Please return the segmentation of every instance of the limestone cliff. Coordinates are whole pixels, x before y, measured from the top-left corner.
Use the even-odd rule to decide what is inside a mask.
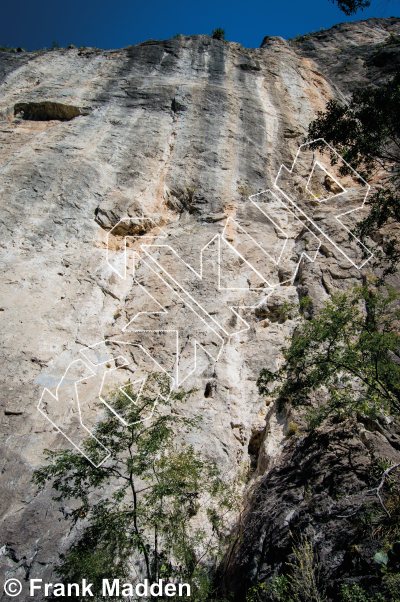
[[[148,264],[139,251],[143,240],[170,246],[179,257],[156,250],[148,254],[198,303],[213,334],[216,321],[223,334],[218,355],[200,354],[195,370],[184,383],[197,388],[188,413],[203,416],[204,430],[192,442],[217,461],[222,471],[235,475],[258,465],[258,475],[275,465],[285,445],[286,418],[276,414],[258,394],[255,382],[261,367],[276,368],[284,338],[292,333],[296,321],[279,312],[283,303],[310,294],[314,310],[334,290],[360,280],[369,266],[361,267],[334,217],[337,203],[320,212],[318,197],[333,194],[323,172],[313,173],[313,198],[304,194],[313,159],[305,153],[289,186],[304,195],[305,210],[313,215],[312,228],[305,217],[292,211],[274,186],[281,164],[290,168],[310,122],[331,97],[344,98],[356,84],[379,83],[398,62],[398,47],[378,48],[391,32],[400,33],[399,19],[371,19],[290,41],[275,37],[266,38],[260,48],[250,50],[205,36],[180,37],[164,41],[150,41],[120,50],[72,49],[17,54],[0,53],[0,173],[2,273],[0,315],[2,337],[1,378],[1,562],[7,573],[22,578],[50,575],[53,562],[69,538],[48,490],[39,496],[30,481],[31,471],[43,461],[42,450],[66,445],[66,440],[37,409],[44,386],[53,393],[66,370],[82,349],[118,334],[136,316],[138,300],[147,307],[137,286],[149,284]],[[138,251],[136,285],[119,274],[111,262],[124,260],[124,236],[132,237],[132,251]],[[193,317],[181,312],[182,288],[177,298],[169,303],[184,338],[192,337]],[[77,415],[71,400],[62,400],[51,409],[72,433]],[[342,205],[357,207],[363,194],[350,179],[342,183],[348,192]],[[217,280],[221,275],[213,240],[224,249],[222,283]],[[209,268],[209,280],[198,276],[200,257]],[[155,302],[164,302],[161,288],[155,295]],[[316,223],[330,235],[321,238]],[[218,344],[207,338],[205,348]]]

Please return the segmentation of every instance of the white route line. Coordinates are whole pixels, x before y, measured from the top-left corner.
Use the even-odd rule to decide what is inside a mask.
[[[176,386],[180,386],[196,369],[197,361],[197,352],[196,347],[197,345],[205,351],[214,361],[218,361],[219,357],[224,345],[224,339],[214,328],[205,321],[204,317],[199,314],[186,299],[181,296],[150,264],[142,259],[143,265],[156,275],[172,292],[186,306],[197,316],[207,329],[211,330],[221,342],[221,347],[216,357],[206,350],[198,340],[194,338],[195,362],[195,368],[182,380],[180,380],[179,373],[179,346],[177,349]],[[206,314],[227,337],[230,336],[223,327],[221,327],[205,309],[160,265],[147,253],[147,247],[141,247],[148,258],[153,260],[157,267],[160,267],[167,276],[197,305],[200,310]],[[126,331],[140,313],[158,314],[162,312],[140,312],[121,330]],[[251,327],[241,318],[239,319],[246,324],[246,331]],[[143,332],[140,328],[138,331],[134,330],[134,332]],[[159,332],[150,330],[147,332]],[[164,310],[165,313],[169,313]]]
[[[43,391],[37,407],[38,411],[75,447],[91,464],[97,468],[107,460],[111,456],[111,452],[107,449],[83,423],[77,387],[77,384],[82,381],[95,376],[95,372],[84,362],[80,359],[71,362],[66,369],[56,389],[55,394],[51,393],[49,389],[45,388]],[[67,373],[72,365],[80,362],[92,373],[89,376],[83,377],[74,382],[74,386],[78,409],[80,424],[105,452],[105,456],[100,463],[96,464],[89,457],[79,446],[75,444],[73,440],[55,423],[51,419],[41,408],[41,404],[45,405],[48,403],[42,399],[48,392],[54,400],[59,401],[59,390],[62,385]]]
[[[322,137],[309,143],[302,144],[299,148],[294,159],[291,169],[286,168],[282,163],[274,183],[274,187],[279,190],[286,200],[294,206],[315,228],[321,235],[325,238],[355,267],[359,270],[374,256],[365,246],[362,242],[353,235],[350,230],[339,218],[354,212],[364,207],[365,202],[371,187],[336,151],[336,150],[327,143]],[[315,222],[298,206],[292,198],[279,187],[277,183],[283,169],[288,173],[292,174],[294,169],[300,152],[303,147],[309,146],[321,140],[353,173],[367,188],[366,192],[361,205],[356,208],[334,216],[335,218],[348,233],[352,235],[357,244],[365,250],[370,256],[365,259],[359,266],[351,259],[347,255]],[[312,171],[316,163],[331,177],[336,181],[334,177],[315,159],[314,160]],[[330,200],[343,194],[347,191],[338,183],[344,191],[328,198]]]
[[[142,240],[147,238],[152,239],[163,238],[167,238],[167,234],[155,223],[153,219],[146,217],[136,218],[125,217],[118,222],[107,234],[106,238],[107,242],[106,253],[106,260],[111,269],[118,274],[121,278],[125,280],[127,276],[127,239],[138,239]],[[110,251],[109,247],[110,235],[123,223],[130,222],[128,221],[142,222],[146,223],[151,222],[153,225],[153,229],[159,230],[162,234],[155,234],[129,235],[124,236],[124,273],[122,274],[116,269],[110,261]]]
[[[212,315],[208,313],[200,303],[155,259],[147,251],[150,247],[159,248],[165,247],[172,251],[179,260],[183,262],[198,278],[202,279],[203,275],[202,258],[204,249],[208,246],[218,237],[218,245],[220,241],[217,234],[201,251],[200,259],[201,263],[200,274],[199,274],[177,254],[172,247],[165,245],[147,245],[141,247],[147,258],[154,262],[171,280],[180,290],[184,292],[195,305],[197,305],[200,310],[206,314],[224,334],[228,338],[243,332],[247,331],[250,327],[246,321],[239,316],[240,321],[245,324],[245,328],[232,334],[226,331]],[[150,269],[176,294],[178,293],[146,262],[142,260],[144,265],[145,265]],[[187,302],[187,301],[178,295],[184,303],[186,303],[193,312],[206,324],[207,324]],[[218,333],[214,331],[216,335]]]
[[[360,206],[335,216],[336,220],[350,233],[349,229],[338,219],[363,207],[371,187],[323,138],[299,146],[291,170],[282,164],[275,179],[274,186],[283,196],[285,201],[269,189],[248,197],[249,201],[261,212],[284,237],[284,242],[277,260],[269,253],[239,224],[232,217],[228,216],[222,233],[214,236],[200,251],[200,268],[199,272],[188,263],[169,245],[151,244],[140,244],[141,256],[133,248],[133,272],[135,272],[135,262],[139,257],[143,266],[149,270],[167,286],[178,299],[196,315],[205,326],[210,331],[221,341],[219,353],[212,355],[196,337],[192,342],[194,351],[194,367],[182,380],[180,375],[179,330],[175,329],[145,330],[147,329],[128,330],[141,315],[164,315],[169,313],[154,297],[148,290],[133,277],[133,282],[141,288],[154,302],[160,311],[138,311],[122,330],[123,333],[176,333],[175,376],[166,371],[142,344],[119,340],[120,335],[106,340],[112,343],[137,347],[153,361],[159,369],[167,375],[171,383],[168,398],[159,394],[154,402],[149,416],[137,422],[144,422],[151,418],[160,398],[167,402],[174,388],[179,386],[197,370],[197,348],[200,347],[214,362],[218,361],[225,344],[225,340],[249,330],[250,326],[239,314],[236,310],[257,308],[281,285],[293,281],[303,258],[307,258],[311,262],[315,262],[318,251],[322,243],[318,235],[303,222],[295,212],[299,213],[354,266],[360,269],[374,255],[354,236],[354,240],[371,255],[358,267],[334,241],[297,205],[295,201],[277,185],[283,170],[292,175],[301,149],[321,140],[339,158],[368,189]],[[68,366],[56,389],[55,394],[45,388],[38,404],[38,411],[90,462],[97,468],[110,457],[111,453],[82,422],[81,403],[79,399],[77,383],[97,375],[93,368],[98,368],[112,360],[123,359],[124,365],[104,371],[98,396],[104,405],[127,427],[128,424],[112,407],[103,396],[103,389],[107,375],[131,363],[123,356],[112,357],[95,364],[87,354],[89,350],[96,351],[96,347],[103,345],[104,340],[79,351],[92,368],[81,359],[72,361]],[[191,293],[166,270],[161,263],[148,253],[152,249],[167,249],[199,279],[203,281],[203,255],[206,249],[215,242],[217,247],[218,267],[218,291],[224,290],[254,292],[262,291],[267,293],[257,305],[227,306],[245,327],[240,330],[230,334],[194,297]],[[265,212],[256,198],[269,192],[316,240],[317,245],[313,255],[303,251],[294,269],[292,276],[283,283],[272,284],[228,241],[226,232],[228,225],[232,224],[241,232],[277,267],[281,264],[289,237],[277,223]],[[43,398],[48,392],[55,401],[60,402],[59,392],[68,372],[73,365],[80,362],[90,371],[89,376],[80,378],[73,383],[78,409],[80,424],[107,454],[97,466],[66,434],[60,427],[55,424],[40,406],[47,403]],[[137,218],[124,217],[107,234],[106,262],[123,280],[127,279],[127,239],[143,240],[148,239],[167,238],[167,234],[149,217]],[[221,286],[222,242],[237,256],[270,288],[257,287],[252,288],[226,287]],[[344,194],[348,191],[338,182],[315,157],[306,185],[306,191],[321,203]],[[130,221],[152,224],[152,233],[140,235],[124,235],[124,248],[123,252],[124,268],[122,273],[111,263],[110,237],[121,224],[126,224]],[[332,178],[343,191],[323,199],[318,199],[309,187],[316,165]],[[118,388],[135,406],[142,395],[147,378],[143,378]],[[141,383],[136,399],[132,399],[123,388]],[[161,270],[170,282],[166,280],[156,269]],[[171,286],[170,281],[178,288],[179,292]],[[206,323],[206,316],[213,324]]]
[[[276,200],[283,205],[285,209],[289,211],[291,215],[304,226],[318,242],[318,248],[315,250],[314,257],[304,251],[301,255],[294,269],[293,275],[288,279],[286,281],[275,284],[270,283],[236,250],[234,248],[226,239],[224,239],[230,248],[250,267],[254,270],[257,274],[272,290],[270,291],[268,296],[274,292],[274,290],[283,284],[293,281],[297,273],[298,268],[304,256],[312,262],[314,262],[321,244],[317,236],[304,224],[299,219],[283,202],[274,192],[267,188],[266,190],[249,197],[250,202],[279,230],[285,237],[285,241],[278,260],[275,260],[256,240],[241,226],[232,218],[230,218],[237,227],[249,237],[256,246],[260,248],[263,253],[277,266],[279,265],[289,237],[284,232],[282,228],[268,215],[264,212],[259,204],[252,200],[254,198],[263,194],[270,193],[274,196]],[[240,306],[249,309],[255,309],[266,300],[263,298],[258,305],[248,306]],[[238,289],[232,288],[224,290],[265,290],[260,288],[250,289]],[[226,225],[221,236],[225,236]]]
[[[110,361],[114,361],[118,359],[123,359],[125,363],[123,365],[109,369],[104,373],[101,386],[99,390],[99,398],[109,410],[127,426],[128,424],[101,395],[103,388],[105,379],[107,375],[123,367],[132,364],[123,355],[117,355],[116,357],[112,357],[98,364],[94,364],[85,354],[89,349],[92,350],[97,346],[105,344],[105,340],[103,340],[79,351],[94,367],[98,367],[108,363]],[[135,343],[131,343],[128,341],[119,341],[116,339],[107,339],[107,342],[129,345],[141,349],[171,380],[175,380],[168,373],[149,353],[142,345]],[[153,415],[155,405],[154,405],[150,416],[138,421],[134,424],[146,421]],[[118,388],[127,398],[131,399],[124,390],[125,384]],[[166,398],[160,395],[156,399],[155,406],[156,405],[160,396],[163,400],[168,401],[170,395]],[[148,332],[178,332],[174,330],[157,331],[153,330]],[[136,401],[139,401],[143,386],[141,386],[140,393],[136,397]],[[135,381],[129,384],[134,384],[141,381]],[[144,384],[147,379],[142,379]],[[170,392],[172,391],[173,387],[171,387]],[[145,331],[137,331],[140,332],[147,332]]]
[[[312,195],[314,199],[321,203],[341,195],[347,191],[336,179],[333,175],[329,173],[321,163],[315,158],[306,186],[306,190]],[[316,165],[330,177],[331,177],[338,186],[342,189],[342,193],[337,193],[322,199],[320,199],[310,190],[309,185]]]

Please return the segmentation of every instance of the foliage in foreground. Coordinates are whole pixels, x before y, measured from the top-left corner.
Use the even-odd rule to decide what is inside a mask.
[[[282,350],[284,362],[275,373],[265,369],[261,371],[258,383],[260,393],[270,395],[273,388],[277,396],[278,408],[289,402],[293,407],[306,406],[309,428],[314,429],[329,417],[338,421],[362,415],[374,419],[383,413],[400,415],[400,324],[399,293],[391,289],[374,287],[370,282],[361,287],[357,286],[347,293],[337,293],[330,298],[317,316],[309,320],[302,318],[288,346]],[[339,602],[400,602],[400,491],[398,477],[399,466],[386,458],[375,458],[370,467],[370,482],[362,503],[351,515],[362,530],[364,539],[378,543],[380,549],[371,560],[381,589],[366,590],[358,583],[344,584],[340,591]],[[257,584],[250,590],[247,600],[253,602],[274,600],[282,602],[323,601],[328,599],[324,585],[318,581],[320,567],[310,542],[303,535],[292,550],[294,561],[287,563],[283,573],[275,576],[271,581]]]
[[[288,570],[287,574],[277,575],[268,582],[259,583],[251,588],[245,601],[250,602],[274,601],[281,602],[326,602],[326,597],[323,591],[323,587],[319,583],[319,570],[320,566],[313,549],[313,545],[305,535],[302,535],[296,545],[292,547],[293,561],[286,564]]]
[[[288,401],[294,407],[307,405],[309,426],[314,429],[325,419],[332,416],[339,420],[359,414],[374,418],[382,412],[400,413],[400,337],[398,329],[400,317],[400,311],[396,302],[400,295],[392,289],[383,291],[368,285],[354,288],[350,293],[337,293],[331,297],[317,316],[310,320],[303,320],[296,330],[289,346],[283,349],[284,363],[275,373],[263,368],[257,382],[260,393],[270,395],[274,385],[280,407]]]
[[[276,575],[267,582],[259,582],[250,589],[246,597],[246,602],[327,602],[326,586],[320,576],[321,565],[314,551],[312,542],[303,534],[299,540],[292,548],[293,562],[286,563],[286,574]],[[337,599],[338,602],[398,602],[400,598],[400,573],[384,571],[379,591],[368,591],[357,583],[343,584],[340,588]]]
[[[385,174],[380,186],[366,201],[371,212],[354,228],[354,234],[368,247],[369,237],[379,242],[382,248],[380,252],[375,247],[374,252],[379,262],[385,261],[383,277],[396,271],[400,256],[398,233],[387,232],[384,236],[379,233],[382,227],[391,228],[400,226],[400,122],[398,117],[400,112],[400,71],[394,78],[380,87],[369,87],[357,90],[353,94],[349,104],[341,104],[334,100],[329,100],[325,112],[319,112],[317,119],[309,125],[309,140],[322,138],[332,145],[354,169],[367,180],[378,171]],[[326,150],[323,143],[316,143],[315,147],[322,151]],[[331,161],[332,165],[338,161],[336,155],[331,152]],[[340,170],[343,175],[350,172],[344,165]]]
[[[358,10],[362,10],[370,6],[370,0],[329,0],[332,2],[337,4],[338,8],[348,16],[355,14]]]
[[[194,428],[196,423],[171,412],[170,408],[157,406],[152,419],[140,422],[147,415],[157,393],[166,394],[169,380],[157,374],[151,374],[146,382],[147,393],[134,403],[120,391],[116,394],[112,403],[113,409],[121,415],[129,426],[125,426],[112,411],[107,410],[105,418],[97,424],[93,435],[112,452],[112,457],[97,468],[77,451],[47,451],[48,464],[34,472],[33,481],[42,488],[49,482],[55,491],[54,500],[63,504],[65,518],[71,522],[71,528],[78,523],[82,525],[79,537],[66,553],[61,555],[57,573],[66,582],[77,582],[84,577],[101,589],[102,578],[121,579],[144,577],[151,583],[160,579],[184,581],[192,584],[192,599],[197,600],[206,597],[211,586],[210,576],[204,568],[205,563],[215,564],[224,530],[223,517],[232,504],[232,498],[214,463],[206,460],[190,446],[176,443],[176,427]],[[203,527],[194,527],[192,519],[198,514],[205,499],[209,501],[208,508],[203,514]],[[96,454],[96,441],[91,438],[84,441],[82,447],[89,458]],[[190,393],[180,392],[172,395],[171,401],[184,401]],[[208,520],[208,531],[204,522],[206,516]],[[71,505],[73,509],[66,510],[66,504]]]

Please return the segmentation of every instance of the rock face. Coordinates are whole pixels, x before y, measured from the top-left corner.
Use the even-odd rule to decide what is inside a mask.
[[[329,30],[325,30],[295,38],[290,41],[291,46],[301,55],[314,60],[323,74],[335,87],[339,95],[348,96],[355,88],[373,84],[378,85],[387,77],[393,75],[400,65],[399,43],[396,37],[399,33],[399,18],[382,19],[372,18],[365,21],[360,21],[356,23],[344,23],[336,25]]]
[[[234,593],[234,600],[244,600],[249,587],[278,573],[287,573],[287,563],[295,560],[292,551],[303,534],[312,541],[321,566],[318,583],[325,588],[330,600],[338,600],[340,587],[344,584],[357,583],[363,587],[379,587],[381,579],[380,568],[373,560],[373,555],[381,549],[379,538],[368,540],[359,510],[365,502],[371,503],[378,501],[374,494],[365,495],[366,491],[376,486],[371,469],[374,460],[382,456],[396,463],[400,460],[400,440],[398,430],[371,421],[366,424],[344,423],[340,425],[328,424],[318,430],[315,434],[287,441],[279,458],[279,463],[260,480],[245,518],[235,534],[236,541],[229,553],[222,580],[226,589]]]
[[[374,48],[400,29],[399,20],[374,20],[342,25],[298,42],[268,37],[256,51],[201,35],[149,42],[115,51],[64,49],[15,55],[0,52],[0,172],[2,275],[0,320],[2,333],[1,370],[2,411],[0,436],[2,449],[0,546],[5,574],[23,578],[49,575],[58,553],[70,539],[49,491],[39,494],[30,482],[31,471],[43,462],[43,450],[66,446],[67,442],[47,418],[73,438],[78,407],[70,389],[37,410],[44,386],[52,394],[71,364],[85,348],[110,338],[114,343],[136,315],[160,304],[169,316],[148,318],[146,329],[179,329],[179,352],[185,372],[184,386],[197,388],[187,412],[203,416],[203,432],[188,438],[231,476],[255,466],[259,474],[273,467],[282,453],[287,421],[258,396],[255,382],[261,367],[276,368],[281,348],[297,321],[280,309],[309,293],[315,310],[334,290],[360,280],[369,266],[362,267],[335,216],[339,209],[360,206],[365,192],[350,179],[342,182],[347,194],[321,206],[321,200],[335,195],[336,175],[314,167],[314,158],[305,147],[295,164],[292,178],[286,171],[273,187],[282,163],[290,169],[310,122],[330,98],[346,96],[354,83],[377,83],[389,73],[394,61],[377,57],[380,52],[397,53],[398,47]],[[159,343],[161,361],[172,366],[174,358],[166,340]],[[204,348],[193,365],[193,331]],[[99,393],[89,381],[85,400]],[[128,246],[128,278],[124,274],[125,242]],[[122,342],[110,356],[116,367]],[[348,54],[348,66],[334,56]],[[152,345],[143,337],[134,344]],[[295,209],[289,199],[301,199]],[[132,282],[133,261],[138,266]],[[150,243],[164,246],[143,249]],[[309,174],[312,193],[306,188]]]

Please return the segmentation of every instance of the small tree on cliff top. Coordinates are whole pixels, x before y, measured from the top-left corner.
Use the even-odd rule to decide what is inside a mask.
[[[224,41],[225,39],[225,30],[221,28],[214,29],[211,33],[212,38]]]

